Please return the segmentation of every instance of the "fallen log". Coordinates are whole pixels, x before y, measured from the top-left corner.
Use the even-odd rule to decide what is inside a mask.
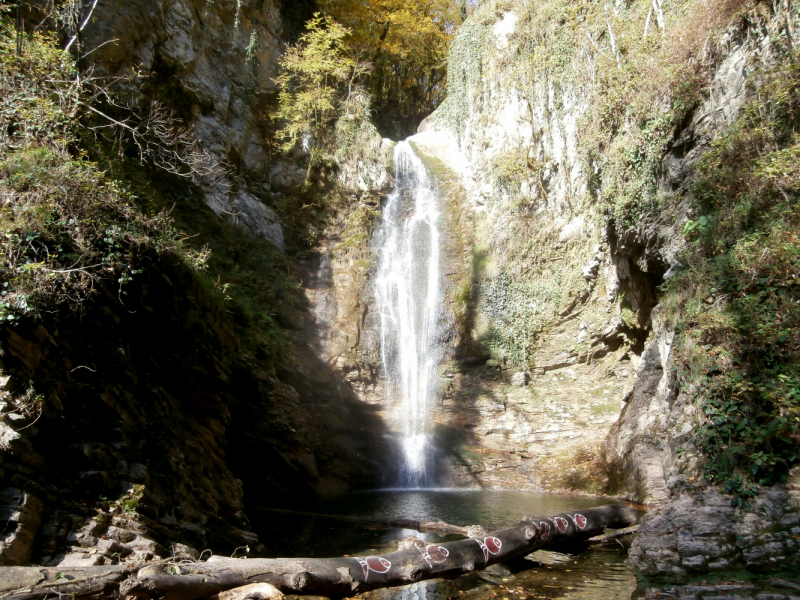
[[[136,575],[138,569],[133,566],[120,565],[110,566],[70,567],[47,568],[43,567],[0,567],[0,598],[12,597],[41,598],[62,596],[80,598],[86,597],[111,598],[117,593],[121,583]]]
[[[249,585],[267,582],[285,594],[347,596],[378,588],[398,586],[433,578],[453,578],[533,551],[541,547],[591,538],[610,528],[627,527],[635,522],[635,511],[620,505],[607,505],[548,517],[525,516],[519,524],[467,539],[441,544],[428,544],[411,536],[402,541],[398,551],[378,556],[313,559],[304,558],[240,559],[213,556],[205,563],[158,563],[143,567],[134,575],[122,567],[93,567],[84,587],[76,580],[65,580],[66,575],[55,568],[14,568],[15,577],[25,585],[0,593],[0,598],[8,600],[44,600],[68,594],[73,599],[131,597],[164,600],[201,600]],[[71,577],[83,577],[80,573],[89,573],[88,569],[70,569]],[[100,569],[107,569],[104,577]]]

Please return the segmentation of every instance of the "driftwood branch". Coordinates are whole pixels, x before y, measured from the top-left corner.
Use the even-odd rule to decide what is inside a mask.
[[[284,596],[277,588],[265,583],[255,583],[225,591],[217,595],[211,597],[207,600],[283,600]]]
[[[519,524],[467,539],[443,544],[429,544],[411,537],[403,540],[398,551],[378,556],[350,557],[319,559],[298,558],[256,559],[237,559],[212,556],[206,563],[159,563],[148,565],[135,573],[126,566],[76,569],[38,568],[13,568],[1,577],[0,598],[7,600],[45,600],[68,595],[71,599],[124,597],[165,600],[203,600],[219,594],[220,600],[230,596],[241,598],[269,597],[268,588],[260,588],[248,595],[223,593],[254,584],[270,584],[284,593],[308,595],[349,596],[372,589],[403,585],[433,578],[452,578],[529,553],[544,546],[589,539],[609,528],[627,527],[635,522],[635,511],[620,505],[608,505],[547,517],[525,516]]]
[[[596,536],[587,540],[590,542],[603,543],[607,543],[618,540],[625,537],[633,535],[639,530],[639,525],[635,525],[633,526],[624,528],[608,534]]]
[[[335,515],[271,508],[262,508],[263,511],[298,516],[311,517],[350,523],[373,529],[410,529],[422,533],[434,533],[442,535],[452,534],[467,537],[480,534],[485,531],[482,527],[474,525],[469,527],[463,527],[438,521],[424,521],[404,519],[377,519],[353,516]]]

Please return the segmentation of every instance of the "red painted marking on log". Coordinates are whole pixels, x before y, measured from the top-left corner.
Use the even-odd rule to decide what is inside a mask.
[[[540,533],[542,538],[547,538],[550,534],[551,528],[549,523],[545,522],[540,522],[539,527]]]
[[[391,562],[384,558],[380,557],[368,557],[366,560],[369,569],[377,573],[384,573],[388,572],[391,567]]]
[[[354,558],[360,565],[364,574],[364,581],[366,582],[368,577],[369,571],[372,571],[381,574],[388,572],[391,567],[391,562],[381,557],[373,557],[359,558]]]
[[[574,517],[577,526],[581,529],[585,528],[587,524],[587,520],[585,516],[578,514],[574,515]]]
[[[489,552],[493,554],[497,554],[500,550],[502,546],[502,541],[495,537],[487,537],[484,541],[487,548]]]
[[[555,523],[558,529],[561,533],[563,533],[567,530],[568,526],[568,521],[565,519],[561,517],[555,517]]]
[[[442,562],[446,560],[449,555],[449,551],[445,548],[441,546],[429,545],[426,549],[426,554],[432,561],[437,562]]]

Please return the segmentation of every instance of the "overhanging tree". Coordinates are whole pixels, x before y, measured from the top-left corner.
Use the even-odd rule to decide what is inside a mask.
[[[271,117],[281,125],[275,135],[283,152],[289,152],[301,145],[310,155],[307,177],[326,145],[327,139],[334,123],[346,109],[348,100],[355,90],[359,74],[363,72],[363,66],[348,54],[344,41],[351,31],[329,17],[318,13],[306,24],[306,31],[294,45],[289,46],[279,61],[282,71],[276,82],[279,89],[278,108]]]
[[[445,90],[447,48],[456,30],[466,15],[467,0],[322,0],[320,4],[325,12],[350,29],[346,42],[354,55],[371,64],[372,68],[364,83],[372,98],[376,124],[383,135],[400,138],[410,134],[422,118],[433,111],[443,99]]]

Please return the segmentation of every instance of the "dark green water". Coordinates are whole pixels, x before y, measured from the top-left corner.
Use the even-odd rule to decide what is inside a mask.
[[[630,599],[636,587],[635,577],[624,563],[627,549],[621,545],[589,547],[585,544],[564,550],[569,553],[554,556],[561,561],[550,565],[522,560],[511,569],[500,565],[450,581],[434,581],[367,593],[361,597],[371,600],[443,600],[453,598],[468,600],[524,600],[534,598],[592,599],[601,600]],[[517,523],[523,514],[546,515],[607,504],[607,499],[486,490],[389,490],[353,494],[340,498],[304,506],[298,510],[327,514],[383,519],[441,520],[451,524],[464,526],[479,524],[492,529]],[[418,533],[410,530],[374,530],[325,518],[291,516],[262,510],[252,521],[271,557],[320,557],[348,555],[378,554],[395,550],[397,541],[409,534],[433,542],[449,541],[461,538]]]

